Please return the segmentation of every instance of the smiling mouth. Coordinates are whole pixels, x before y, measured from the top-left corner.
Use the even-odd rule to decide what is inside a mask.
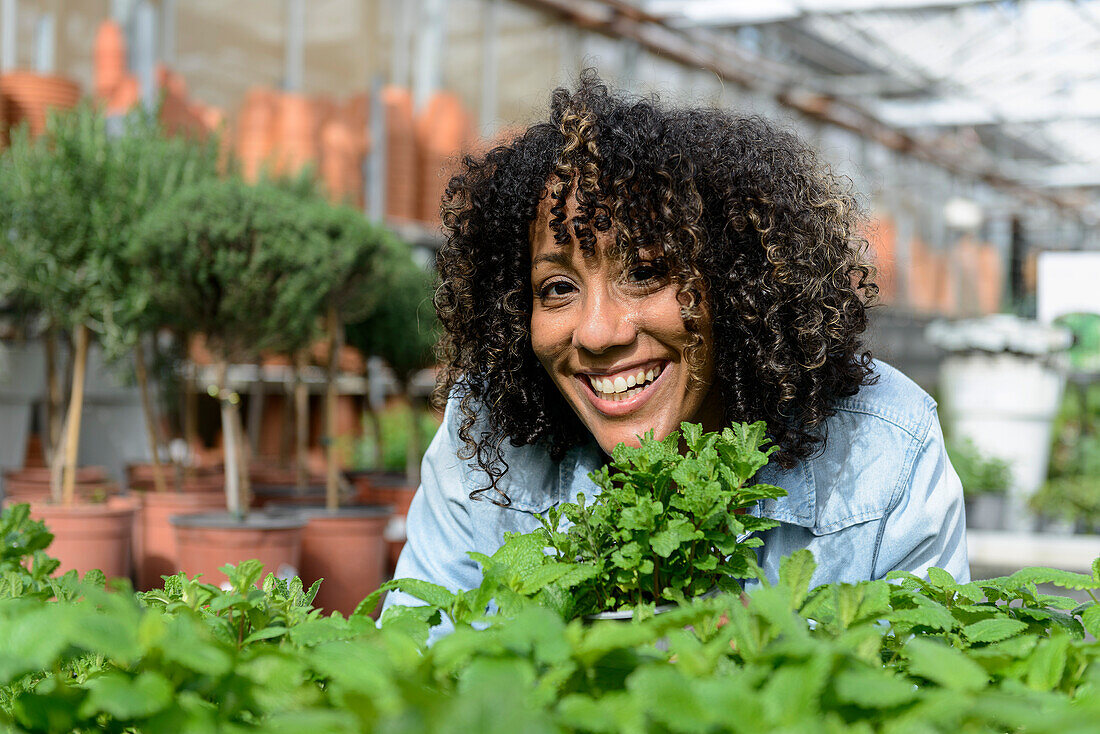
[[[612,376],[608,375],[584,375],[596,397],[602,400],[613,402],[628,400],[644,392],[661,374],[668,363],[664,363],[647,369],[642,368]]]

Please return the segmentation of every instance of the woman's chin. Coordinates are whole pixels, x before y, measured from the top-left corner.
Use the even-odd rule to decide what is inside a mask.
[[[631,447],[638,447],[642,436],[651,431],[655,439],[662,440],[670,434],[675,426],[666,426],[667,421],[657,421],[656,424],[650,422],[634,424],[629,426],[599,427],[594,429],[589,425],[590,430],[603,451],[609,455],[616,446],[621,443]]]

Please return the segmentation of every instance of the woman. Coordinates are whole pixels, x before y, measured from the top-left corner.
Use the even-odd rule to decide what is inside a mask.
[[[448,397],[444,422],[424,459],[422,483],[408,515],[408,539],[395,576],[422,578],[455,590],[479,585],[479,568],[466,551],[494,552],[506,531],[530,532],[539,525],[533,514],[597,490],[587,477],[619,442],[634,443],[650,429],[661,439],[687,419],[713,431],[734,421],[765,420],[778,450],[758,477],[789,492],[757,510],[781,524],[764,534],[759,564],[774,579],[781,558],[802,547],[813,550],[818,565],[813,584],[879,578],[896,569],[922,574],[931,566],[942,566],[962,581],[969,580],[961,486],[946,454],[933,400],[910,380],[862,350],[867,304],[876,294],[859,229],[863,221],[853,198],[801,142],[758,118],[740,118],[716,109],[666,109],[653,100],[630,100],[612,94],[588,71],[575,92],[554,91],[549,119],[480,158],[467,158],[443,198],[443,223],[448,237],[437,258],[441,280],[435,303],[445,331],[441,394]],[[417,604],[413,598],[395,591],[385,603]]]

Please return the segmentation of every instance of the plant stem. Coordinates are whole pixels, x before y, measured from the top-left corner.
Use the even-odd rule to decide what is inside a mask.
[[[303,379],[303,373],[307,367],[307,355],[305,350],[300,350],[295,356],[295,376],[294,393],[295,415],[296,465],[296,486],[300,494],[304,494],[308,478],[307,474],[309,427],[309,398],[308,391]]]
[[[148,375],[145,363],[143,346],[139,340],[134,350],[135,369],[146,426],[148,446],[151,458],[155,491],[161,493],[166,491],[166,484],[160,459],[154,411],[148,385]]]
[[[220,405],[223,439],[226,504],[227,510],[230,514],[240,515],[239,496],[239,472],[237,458],[238,442],[235,435],[235,426],[231,412],[231,405],[224,395],[228,366],[227,362],[224,358],[218,365],[216,384]]]
[[[75,491],[75,483],[79,444],[79,437],[89,342],[89,331],[86,325],[81,323],[76,328],[75,360],[68,419],[68,435],[66,441],[64,471],[62,485],[62,501],[65,506],[73,505]]]
[[[330,305],[327,316],[328,358],[326,381],[325,406],[325,443],[326,465],[326,508],[331,511],[336,510],[339,504],[338,489],[339,482],[335,442],[337,402],[336,379],[338,364],[339,336],[341,332],[339,316],[335,307]]]
[[[57,363],[57,331],[55,326],[51,323],[44,336],[44,351],[47,380],[46,421],[46,430],[43,438],[44,452],[49,466],[55,466],[55,457],[58,452],[61,435],[60,405],[61,401],[61,389]]]

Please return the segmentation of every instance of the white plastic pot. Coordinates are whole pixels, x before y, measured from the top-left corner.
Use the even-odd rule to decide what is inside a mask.
[[[1007,461],[1011,470],[1012,482],[1008,492],[1005,525],[1010,530],[1031,530],[1035,520],[1027,508],[1027,500],[1041,485],[1047,473],[1053,422],[1060,405],[1064,389],[1064,377],[1046,358],[1010,353],[971,352],[949,355],[942,364],[940,374],[941,412],[953,436],[959,440],[970,439],[982,454]]]

